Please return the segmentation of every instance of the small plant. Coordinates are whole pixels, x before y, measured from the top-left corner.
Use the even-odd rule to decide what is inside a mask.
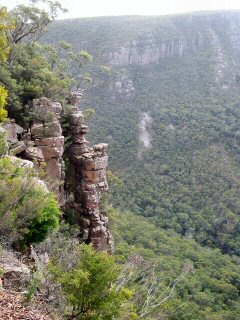
[[[36,271],[33,275],[31,279],[30,284],[28,290],[26,294],[26,298],[25,300],[28,304],[32,299],[34,295],[35,295],[38,288],[40,284],[41,278],[40,280],[41,275],[40,272]]]
[[[85,120],[89,120],[95,113],[95,110],[92,108],[87,108],[89,109],[85,109],[83,112],[83,113]]]
[[[65,298],[70,308],[70,313],[68,312],[69,319],[96,320],[119,319],[121,312],[126,305],[125,303],[131,298],[132,292],[123,287],[118,289],[115,284],[119,276],[120,268],[115,262],[113,257],[104,252],[96,253],[90,245],[79,245],[80,257],[75,266],[69,270],[65,270],[59,263],[52,261],[49,267],[50,272],[53,276],[54,281],[60,285]],[[128,319],[134,319],[132,309]]]
[[[2,278],[5,272],[6,271],[2,268],[0,268],[0,278]]]

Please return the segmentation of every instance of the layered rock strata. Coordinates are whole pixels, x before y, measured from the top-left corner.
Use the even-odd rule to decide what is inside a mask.
[[[78,222],[80,224],[82,231],[81,235],[83,240],[87,243],[92,243],[95,250],[105,250],[109,252],[113,252],[113,242],[112,237],[108,229],[108,218],[101,213],[99,208],[100,202],[100,196],[102,192],[106,192],[108,189],[106,178],[106,169],[108,162],[108,157],[106,152],[107,144],[102,143],[94,146],[93,148],[88,147],[88,143],[85,136],[88,131],[88,127],[84,124],[84,117],[82,112],[78,110],[77,105],[78,101],[75,95],[72,103],[75,106],[72,106],[70,118],[70,130],[72,142],[68,152],[70,163],[69,174],[71,178],[71,189],[74,195],[74,209],[79,217]]]
[[[62,108],[60,103],[50,101],[50,100],[45,97],[33,100],[33,105],[32,112],[34,116],[33,124],[31,128],[31,140],[33,140],[35,145],[34,147],[28,147],[24,153],[27,159],[46,162],[46,167],[45,167],[47,178],[51,184],[52,189],[56,193],[61,204],[64,204],[64,191],[63,187],[64,181],[64,163],[62,159],[64,148],[64,139],[60,122],[60,116]]]

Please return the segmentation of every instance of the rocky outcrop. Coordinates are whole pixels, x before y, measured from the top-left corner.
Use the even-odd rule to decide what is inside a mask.
[[[10,120],[2,124],[2,128],[6,131],[7,139],[9,150],[12,155],[16,155],[20,154],[25,151],[27,147],[24,141],[18,139],[23,135],[24,130],[23,128],[16,124],[14,120]]]
[[[121,99],[126,100],[131,99],[135,97],[135,89],[133,81],[130,76],[129,72],[125,69],[122,69],[117,72],[115,80],[111,82],[109,87],[111,94],[111,99],[115,101]]]
[[[49,99],[42,97],[33,101],[31,112],[33,120],[33,123],[30,130],[24,130],[23,128],[16,124],[14,120],[10,120],[2,125],[1,127],[5,132],[7,139],[9,154],[31,161],[38,165],[45,162],[46,179],[51,190],[55,192],[61,205],[64,205],[64,163],[62,158],[64,147],[64,138],[62,135],[62,130],[60,122],[60,116],[62,108],[60,103],[50,101]],[[0,143],[0,149],[4,149],[5,147]],[[1,153],[6,154],[6,151],[0,151]]]
[[[36,99],[33,102],[32,112],[33,116],[33,124],[31,128],[31,139],[35,142],[35,147],[28,147],[25,152],[26,159],[35,160],[40,162],[45,161],[46,163],[46,172],[47,178],[51,184],[53,190],[58,196],[60,203],[64,204],[64,192],[63,188],[64,178],[64,163],[62,159],[64,148],[64,138],[62,135],[62,130],[60,122],[60,116],[62,108],[60,103],[50,101],[49,99],[42,97],[44,98]]]
[[[84,123],[83,113],[76,107],[77,102],[75,96],[74,98],[75,106],[72,106],[70,118],[70,130],[72,142],[68,152],[70,164],[68,176],[70,177],[70,181],[69,186],[74,195],[74,210],[78,218],[78,222],[82,230],[81,236],[83,241],[87,243],[91,243],[96,250],[106,250],[112,253],[113,249],[113,242],[112,237],[107,227],[108,223],[108,218],[101,213],[99,208],[101,192],[107,192],[108,188],[106,177],[106,169],[108,162],[108,157],[106,151],[108,145],[103,143],[96,145],[92,148],[88,147],[88,143],[85,136],[88,131],[88,127]]]
[[[16,254],[8,250],[6,250],[2,248],[0,248],[0,267],[3,271],[3,274],[1,278],[2,281],[2,285],[4,289],[15,289],[21,290],[24,288],[26,289],[29,284],[30,280],[30,269],[23,263],[17,258]]]
[[[12,121],[6,124],[2,130],[5,140],[2,138],[3,149],[2,154],[6,153],[4,147],[6,143],[10,144],[10,154],[9,159],[15,162],[19,159],[13,155],[17,155],[22,159],[16,164],[20,166],[29,166],[40,165],[44,162],[43,168],[45,168],[46,174],[44,186],[55,192],[61,205],[65,205],[65,194],[74,194],[74,202],[68,203],[65,207],[73,209],[76,221],[81,229],[81,239],[87,243],[91,243],[96,250],[105,250],[109,252],[113,252],[113,242],[112,237],[108,229],[108,218],[100,212],[100,194],[108,190],[106,178],[106,168],[108,164],[108,157],[106,152],[108,145],[103,143],[94,146],[90,148],[85,137],[89,128],[85,125],[83,113],[77,107],[81,95],[77,93],[73,95],[71,113],[69,117],[71,144],[67,152],[69,159],[69,165],[67,179],[67,183],[65,180],[65,171],[63,159],[64,143],[64,139],[60,122],[60,116],[62,109],[61,104],[53,102],[46,98],[34,99],[31,110],[33,122],[31,128],[26,132]]]
[[[27,147],[27,149],[26,149],[24,154],[25,158],[31,160],[31,161],[44,162],[45,159],[41,150],[42,149],[40,149],[36,147]]]

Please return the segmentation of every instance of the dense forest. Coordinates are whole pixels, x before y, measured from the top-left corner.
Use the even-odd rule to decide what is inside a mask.
[[[46,267],[35,266],[26,293],[26,303],[33,301],[39,295],[53,309],[59,319],[110,320],[114,319],[179,320],[238,320],[240,312],[240,256],[239,174],[240,164],[239,123],[240,35],[239,12],[214,12],[162,17],[105,17],[54,21],[59,11],[65,11],[59,3],[50,1],[36,1],[30,6],[21,5],[9,12],[2,7],[0,13],[0,122],[6,123],[10,117],[26,129],[30,129],[36,116],[31,111],[32,100],[43,96],[63,104],[62,125],[67,131],[68,123],[69,96],[72,90],[81,90],[83,95],[80,109],[84,110],[90,129],[88,138],[92,143],[101,141],[109,144],[109,194],[102,196],[101,212],[109,217],[115,244],[115,252],[112,257],[103,252],[97,253],[89,246],[78,243],[79,228],[69,224],[68,212],[61,208],[52,191],[47,193],[36,185],[36,178],[44,178],[43,169],[20,168],[6,156],[3,133],[0,129],[0,215],[2,222],[0,229],[0,249],[26,252],[32,245],[37,252],[47,252],[50,260]],[[47,9],[39,9],[38,2],[44,2]],[[64,137],[67,146],[69,137]],[[0,267],[0,278],[4,271]]]

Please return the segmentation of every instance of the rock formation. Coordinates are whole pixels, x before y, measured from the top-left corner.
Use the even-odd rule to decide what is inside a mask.
[[[4,131],[7,139],[6,143],[9,150],[9,154],[12,155],[35,162],[38,165],[45,162],[46,177],[51,190],[55,192],[61,205],[64,205],[64,191],[63,187],[64,181],[64,163],[62,158],[64,147],[64,139],[60,122],[60,116],[62,108],[60,103],[50,101],[49,99],[42,97],[42,98],[34,100],[31,111],[33,118],[33,125],[28,131],[16,124],[14,120],[11,120],[1,125],[0,136]],[[6,146],[0,146],[0,154],[6,154]]]
[[[65,181],[65,173],[64,162],[62,158],[64,149],[64,139],[60,122],[60,116],[62,108],[60,103],[53,102],[46,98],[34,99],[31,110],[33,122],[30,130],[25,131],[13,121],[6,123],[2,129],[7,138],[6,142],[9,146],[10,154],[18,156],[28,163],[39,165],[45,162],[46,180],[47,184],[50,189],[55,192],[61,205],[65,206],[65,193],[68,194],[72,193],[74,197],[74,202],[69,201],[64,208],[70,208],[74,214],[75,222],[81,227],[81,239],[87,243],[92,243],[95,250],[105,250],[109,252],[113,252],[113,241],[110,233],[107,227],[109,219],[100,212],[100,194],[107,191],[108,187],[106,179],[106,169],[108,162],[108,157],[106,153],[107,144],[101,143],[90,148],[84,134],[88,133],[88,128],[84,123],[83,113],[78,109],[77,105],[81,96],[77,93],[72,96],[72,102],[71,112],[69,120],[70,124],[70,130],[71,144],[67,152],[69,160],[69,165],[67,177],[67,181]],[[2,154],[5,154],[5,146],[0,147]],[[64,191],[64,181],[66,186]]]
[[[106,169],[108,162],[108,157],[106,153],[107,145],[103,143],[96,145],[92,148],[88,147],[88,143],[84,136],[88,132],[88,128],[84,123],[83,113],[77,109],[78,100],[74,94],[70,118],[70,131],[72,142],[68,152],[70,164],[68,172],[70,189],[74,195],[74,205],[75,215],[79,218],[78,221],[82,230],[82,239],[87,243],[91,243],[96,250],[106,250],[112,253],[113,249],[113,241],[110,233],[107,228],[108,222],[108,218],[101,213],[99,208],[100,198],[100,194],[107,191],[108,187],[106,179]]]
[[[64,178],[64,163],[62,159],[64,148],[64,138],[62,135],[62,130],[60,122],[60,115],[62,108],[60,103],[50,101],[49,99],[42,97],[44,98],[36,99],[33,102],[32,114],[34,115],[33,124],[31,128],[31,139],[35,142],[35,147],[28,147],[24,153],[27,159],[46,162],[46,171],[47,177],[52,186],[53,190],[58,196],[60,203],[64,204],[64,192],[63,188]]]
[[[12,155],[17,155],[25,151],[27,147],[24,141],[19,140],[19,137],[23,134],[24,130],[24,129],[15,123],[15,120],[12,119],[2,124],[1,126],[6,132],[7,140],[9,149]]]
[[[16,254],[15,253],[5,249],[1,248],[0,253],[0,264],[1,268],[5,271],[1,278],[4,289],[16,289],[14,290],[21,289],[25,288],[26,290],[29,285],[31,274],[31,272],[29,268],[18,259]]]

